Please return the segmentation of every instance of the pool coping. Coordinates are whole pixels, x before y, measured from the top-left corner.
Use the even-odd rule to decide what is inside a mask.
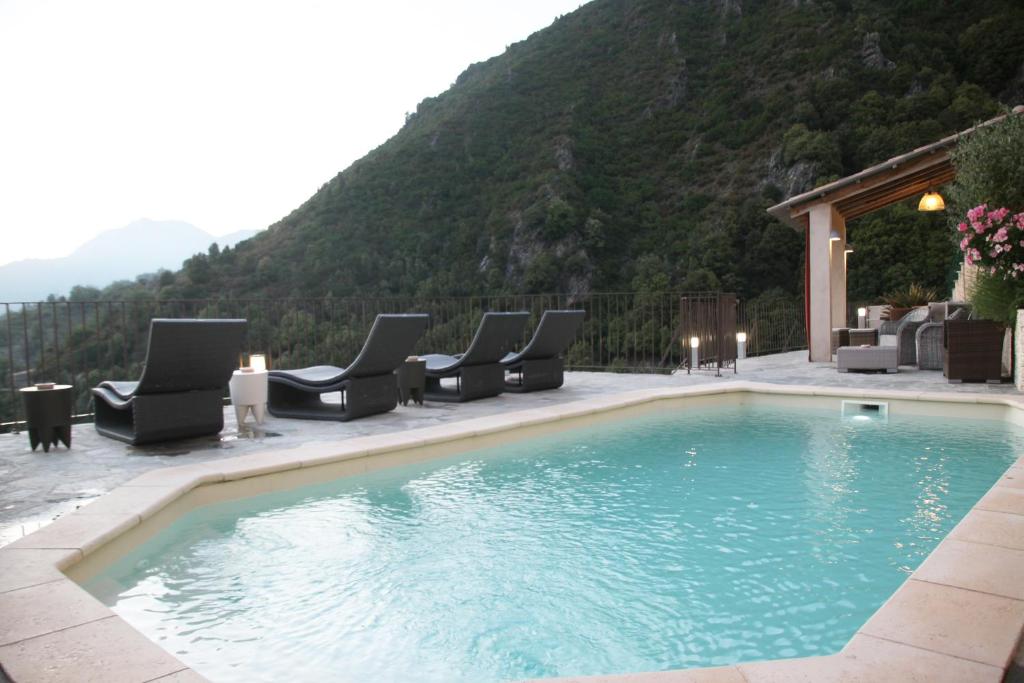
[[[487,439],[519,428],[553,426],[575,419],[667,400],[732,394],[886,400],[941,404],[970,413],[969,404],[1005,408],[1003,419],[1024,425],[1024,402],[1015,397],[887,390],[883,391],[729,381],[722,384],[648,389],[407,431],[359,437],[146,472],[84,507],[1,549],[0,553],[0,663],[15,682],[90,680],[184,683],[206,680],[100,603],[65,574],[96,559],[98,551],[162,514],[177,518],[173,504],[208,484],[267,481],[265,476],[332,465],[340,475],[364,471],[367,463],[390,467],[388,456],[458,441],[474,448]],[[542,680],[547,683],[575,681],[591,683],[763,683],[800,680],[1001,681],[1017,650],[1024,627],[1024,457],[1019,457],[927,558],[859,630],[839,653],[823,656],[754,662],[714,668]]]

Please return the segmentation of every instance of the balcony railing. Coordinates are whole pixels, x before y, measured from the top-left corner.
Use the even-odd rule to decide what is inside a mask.
[[[0,431],[15,428],[24,419],[18,389],[45,380],[74,386],[76,414],[84,418],[91,414],[90,389],[104,379],[137,379],[145,356],[149,322],[153,317],[244,318],[249,321],[247,351],[267,353],[273,368],[292,368],[318,364],[344,365],[354,359],[377,313],[421,312],[430,314],[430,325],[415,352],[461,353],[468,346],[483,311],[528,311],[532,316],[523,337],[524,344],[545,309],[582,308],[588,312],[577,341],[566,352],[566,367],[571,370],[638,372],[670,372],[684,361],[687,350],[680,341],[679,298],[709,293],[660,292],[654,293],[595,293],[584,295],[556,294],[437,298],[367,297],[363,298],[124,301],[53,301],[33,303],[0,303]],[[736,329],[748,332],[747,355],[758,355],[806,348],[802,307],[792,302],[738,304]]]

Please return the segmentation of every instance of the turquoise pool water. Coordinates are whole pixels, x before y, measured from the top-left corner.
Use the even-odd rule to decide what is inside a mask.
[[[997,422],[891,417],[889,422],[843,420],[834,412],[738,407],[664,412],[445,459],[197,509],[85,585],[129,622],[213,681],[501,681],[535,677],[661,670],[837,652],[1011,463],[1024,442],[1018,429]]]

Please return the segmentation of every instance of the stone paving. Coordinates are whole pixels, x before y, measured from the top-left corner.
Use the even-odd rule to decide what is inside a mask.
[[[217,436],[137,448],[99,436],[89,423],[73,427],[72,449],[30,450],[26,433],[0,434],[0,546],[10,543],[148,470],[293,447],[306,443],[338,441],[357,436],[413,429],[511,411],[541,408],[597,396],[643,388],[707,384],[735,379],[780,384],[794,384],[867,389],[967,393],[1022,397],[1011,384],[948,384],[941,373],[902,366],[898,374],[837,373],[833,363],[808,363],[805,350],[740,361],[736,375],[729,369],[717,378],[713,372],[663,374],[567,373],[565,386],[561,390],[523,394],[509,394],[464,404],[427,403],[423,406],[398,407],[395,411],[346,423],[279,419],[268,416],[261,428],[252,428],[251,423],[239,429],[232,408],[225,408],[225,429]]]

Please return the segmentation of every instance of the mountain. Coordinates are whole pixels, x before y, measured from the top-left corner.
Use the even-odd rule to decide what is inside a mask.
[[[469,67],[445,93],[422,101],[396,135],[331,179],[283,220],[234,249],[194,256],[175,276],[150,285],[152,296],[171,298],[238,296],[452,295],[552,291],[728,289],[747,299],[766,292],[802,296],[803,236],[769,218],[764,209],[784,198],[953,133],[1020,101],[1024,92],[1024,7],[1016,0],[685,0],[594,0],[497,56]],[[851,222],[851,302],[912,281],[943,288],[956,253],[943,219],[916,213],[908,203]]]
[[[0,266],[0,301],[36,301],[45,299],[49,295],[67,295],[74,286],[104,287],[117,280],[132,279],[141,274],[179,267],[183,261],[198,252],[206,253],[212,243],[230,246],[255,235],[257,231],[241,231],[221,237],[216,237],[190,224],[178,221],[156,221],[141,219],[121,228],[105,231],[79,247],[67,257],[48,259],[27,259]]]

